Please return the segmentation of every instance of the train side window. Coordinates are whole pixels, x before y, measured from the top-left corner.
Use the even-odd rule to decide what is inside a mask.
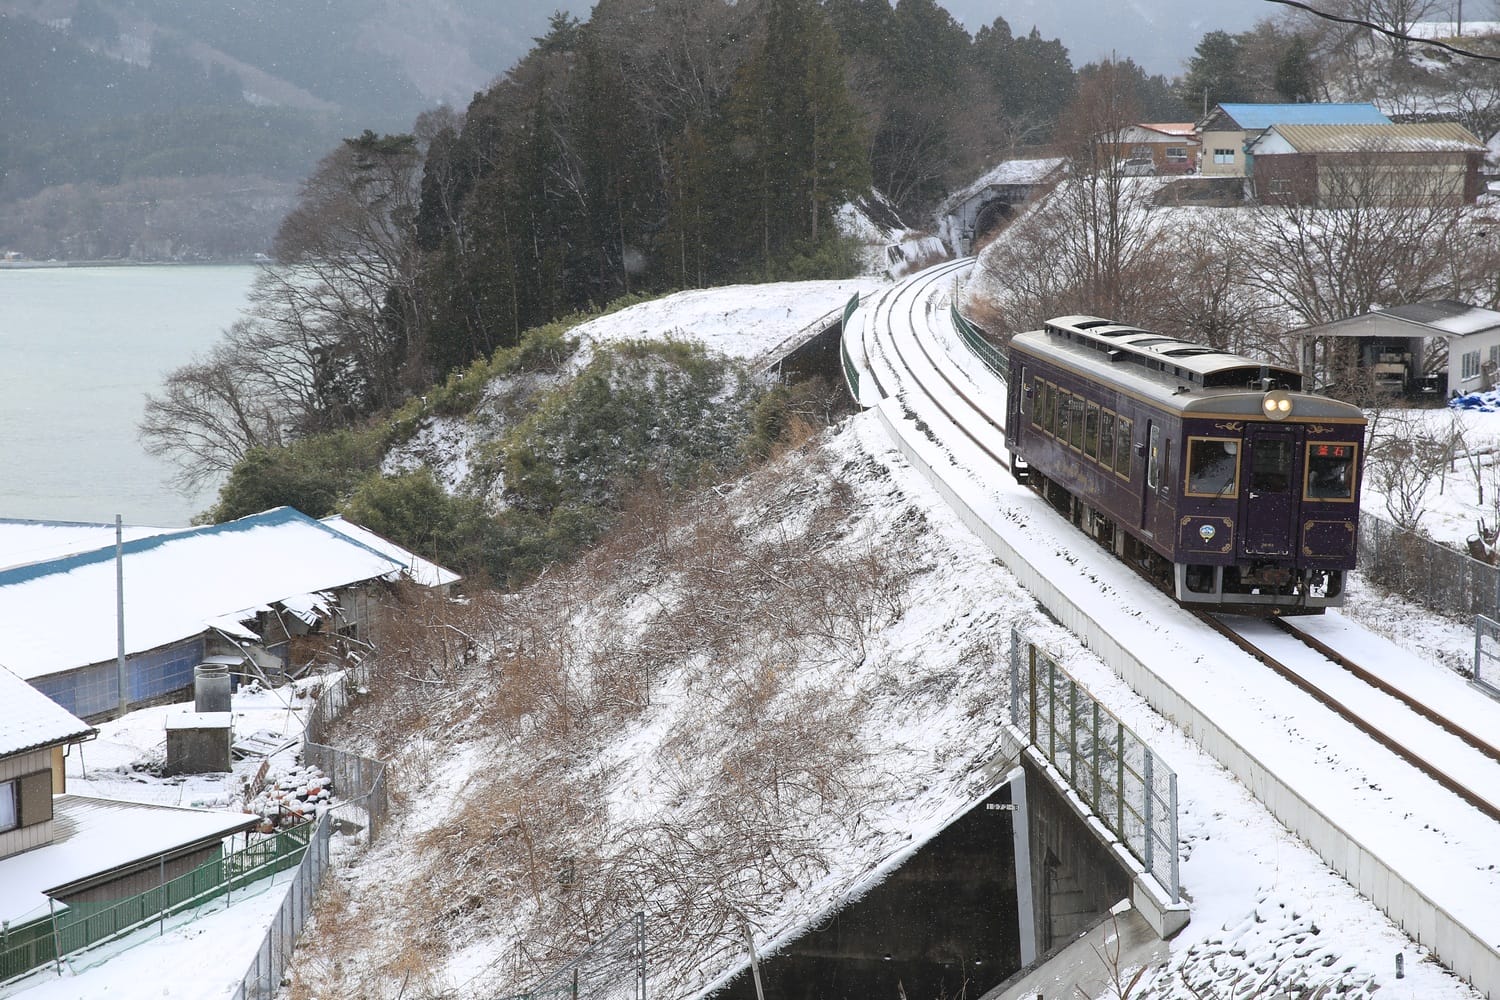
[[[1188,441],[1186,491],[1188,495],[1214,498],[1237,497],[1240,447],[1238,439],[1190,437]]]
[[[1354,464],[1356,453],[1356,444],[1350,443],[1315,442],[1307,445],[1306,477],[1304,499],[1348,501],[1353,499]]]
[[[1161,447],[1160,426],[1152,425],[1149,432],[1147,483],[1148,487],[1153,490],[1157,489],[1160,484],[1164,453]]]
[[[1095,403],[1088,403],[1085,418],[1083,450],[1086,456],[1092,459],[1097,459],[1099,451],[1099,439],[1100,407]]]
[[[1045,407],[1042,419],[1044,429],[1050,434],[1055,434],[1056,426],[1056,413],[1057,391],[1056,386],[1049,382],[1044,384],[1046,396]]]
[[[1066,443],[1068,432],[1068,419],[1070,407],[1070,396],[1065,390],[1057,389],[1056,394],[1053,434],[1062,442]]]
[[[1080,397],[1070,397],[1069,434],[1070,432],[1069,443],[1074,450],[1081,450],[1085,427],[1084,413],[1085,409],[1085,401]]]
[[[1113,468],[1116,450],[1115,437],[1115,414],[1107,409],[1102,411],[1100,417],[1099,452],[1098,457],[1101,464],[1107,469]]]
[[[1115,469],[1117,474],[1126,479],[1130,478],[1132,466],[1133,434],[1133,420],[1122,416],[1118,420],[1116,439]]]
[[[1039,378],[1034,381],[1033,399],[1030,409],[1030,422],[1036,426],[1041,426],[1045,418],[1046,383]]]

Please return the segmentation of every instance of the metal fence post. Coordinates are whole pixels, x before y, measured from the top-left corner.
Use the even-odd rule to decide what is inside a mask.
[[[1166,846],[1170,852],[1170,897],[1173,903],[1180,903],[1180,882],[1179,863],[1177,776],[1173,772],[1169,777],[1169,838]]]
[[[1144,802],[1144,820],[1145,832],[1143,850],[1143,862],[1148,872],[1154,872],[1153,861],[1153,806],[1155,797],[1153,767],[1153,755],[1148,747],[1144,751],[1143,779],[1145,785],[1143,798]]]

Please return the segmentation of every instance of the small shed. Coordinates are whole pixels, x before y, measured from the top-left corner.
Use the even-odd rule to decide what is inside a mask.
[[[1327,363],[1318,361],[1318,343],[1329,338],[1350,338],[1358,341],[1356,364],[1369,373],[1375,384],[1397,393],[1423,392],[1439,397],[1494,388],[1500,371],[1500,312],[1451,299],[1436,299],[1377,310],[1329,323],[1289,331],[1301,339],[1303,373],[1327,368]]]

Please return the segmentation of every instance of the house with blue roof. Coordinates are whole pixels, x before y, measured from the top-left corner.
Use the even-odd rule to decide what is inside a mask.
[[[1216,105],[1198,124],[1202,153],[1201,173],[1206,176],[1251,176],[1254,166],[1247,152],[1247,145],[1274,125],[1342,125],[1391,124],[1390,120],[1371,103],[1361,103],[1300,103],[1266,104],[1230,103]]]
[[[0,559],[0,665],[79,718],[94,721],[189,695],[198,664],[233,662],[235,673],[276,681],[340,650],[366,649],[389,583],[411,578],[419,565],[408,552],[350,526],[329,524],[284,507],[222,524],[125,538],[121,544],[100,544],[104,536],[74,525],[65,531],[38,521],[34,546],[17,541],[20,525],[8,523],[12,556]],[[453,574],[426,566],[425,586],[445,586]]]

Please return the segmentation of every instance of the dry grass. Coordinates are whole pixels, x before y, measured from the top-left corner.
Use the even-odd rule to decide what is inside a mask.
[[[914,567],[846,538],[854,493],[814,447],[791,462],[773,462],[748,480],[687,497],[652,486],[628,503],[619,528],[576,565],[554,568],[521,594],[477,594],[465,603],[413,599],[382,641],[377,688],[342,725],[367,753],[394,758],[396,771],[438,776],[452,743],[485,760],[439,817],[423,816],[413,870],[390,872],[380,887],[383,936],[340,921],[326,925],[300,969],[327,974],[331,956],[361,952],[360,967],[387,977],[379,990],[360,984],[364,996],[444,996],[429,971],[441,967],[442,952],[482,939],[507,942],[472,988],[515,993],[635,910],[648,908],[655,940],[674,944],[654,959],[653,989],[667,996],[697,968],[742,947],[741,924],[773,913],[787,891],[822,876],[830,862],[810,828],[853,822],[872,802],[862,779],[864,702],[839,680],[865,659],[867,638],[903,614],[905,589]],[[648,758],[623,757],[613,741],[628,721],[654,719],[658,738]],[[407,774],[404,782],[412,809],[433,807]]]

